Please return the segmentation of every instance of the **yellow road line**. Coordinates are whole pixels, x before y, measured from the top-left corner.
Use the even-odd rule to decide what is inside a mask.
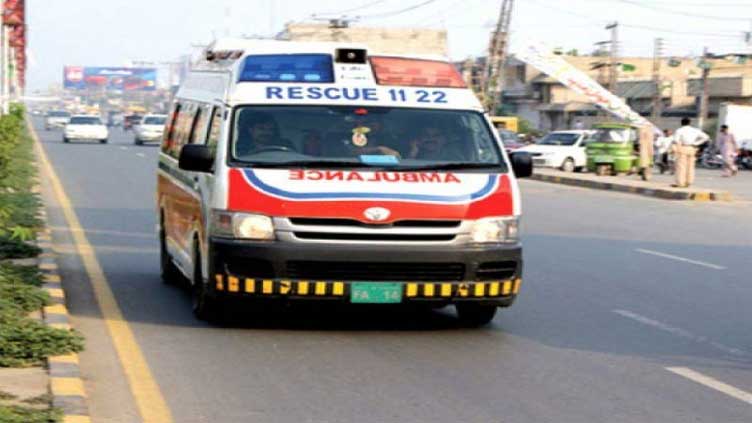
[[[128,382],[143,422],[148,423],[169,423],[173,421],[171,413],[155,379],[128,323],[124,318],[104,273],[88,240],[73,207],[32,126],[29,125],[41,165],[63,212],[78,252],[91,283],[93,290]]]

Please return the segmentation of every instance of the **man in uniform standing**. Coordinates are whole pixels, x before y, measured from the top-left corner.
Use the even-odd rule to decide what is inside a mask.
[[[689,187],[694,181],[697,146],[709,140],[709,136],[699,129],[690,126],[690,118],[683,118],[681,121],[681,127],[677,129],[674,135],[674,146],[676,157],[676,183],[671,186],[684,188]]]

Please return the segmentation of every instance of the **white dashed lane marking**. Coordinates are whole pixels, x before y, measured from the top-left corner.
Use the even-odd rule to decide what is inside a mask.
[[[752,393],[745,391],[703,374],[685,367],[665,367],[668,371],[715,390],[746,403],[752,405]]]
[[[725,270],[726,267],[714,264],[673,255],[656,251],[645,249],[640,248],[635,250],[640,253],[652,255],[664,258],[683,262],[705,267],[717,270]]]
[[[740,349],[732,347],[710,340],[706,336],[697,335],[681,328],[675,327],[665,323],[625,310],[616,309],[611,311],[621,316],[670,334],[694,342],[709,345],[715,349],[734,356],[749,356],[749,353]]]
[[[136,156],[141,157],[146,157],[145,154],[141,153],[136,153]]]

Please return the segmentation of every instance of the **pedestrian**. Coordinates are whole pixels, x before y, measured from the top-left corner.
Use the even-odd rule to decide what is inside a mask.
[[[577,130],[583,130],[584,128],[584,124],[581,119],[577,119],[574,124],[574,129]]]
[[[672,168],[669,158],[670,151],[673,140],[672,131],[669,129],[663,129],[663,135],[656,138],[654,147],[655,151],[655,161],[660,170],[661,175]]]
[[[724,163],[722,177],[731,177],[737,173],[738,169],[735,163],[736,157],[739,153],[739,145],[736,140],[734,135],[730,132],[727,125],[722,125],[720,129],[720,133],[716,141],[716,147],[720,150]]]
[[[690,126],[691,121],[688,117],[681,120],[681,127],[677,129],[674,135],[674,148],[676,156],[675,168],[676,183],[671,186],[685,188],[693,184],[695,173],[695,165],[697,150],[697,146],[706,142],[710,139],[708,135],[699,129]]]

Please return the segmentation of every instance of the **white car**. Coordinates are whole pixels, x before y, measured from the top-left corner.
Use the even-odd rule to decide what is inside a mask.
[[[164,131],[166,120],[166,115],[151,114],[144,116],[140,123],[134,127],[134,142],[137,146],[147,142],[161,142]]]
[[[45,118],[45,130],[50,130],[54,128],[63,128],[67,124],[71,117],[71,115],[69,112],[60,110],[54,110],[48,112]]]
[[[65,127],[63,137],[63,142],[67,143],[72,140],[93,140],[102,143],[107,143],[109,134],[107,127],[103,123],[99,116],[89,115],[76,115],[71,117],[69,122]]]
[[[555,131],[551,132],[541,139],[535,144],[524,147],[516,151],[527,152],[532,156],[534,166],[539,167],[547,167],[558,168],[564,171],[569,172],[578,171],[585,167],[587,159],[585,149],[586,140],[592,135],[593,131],[587,130],[567,130],[565,131]]]

